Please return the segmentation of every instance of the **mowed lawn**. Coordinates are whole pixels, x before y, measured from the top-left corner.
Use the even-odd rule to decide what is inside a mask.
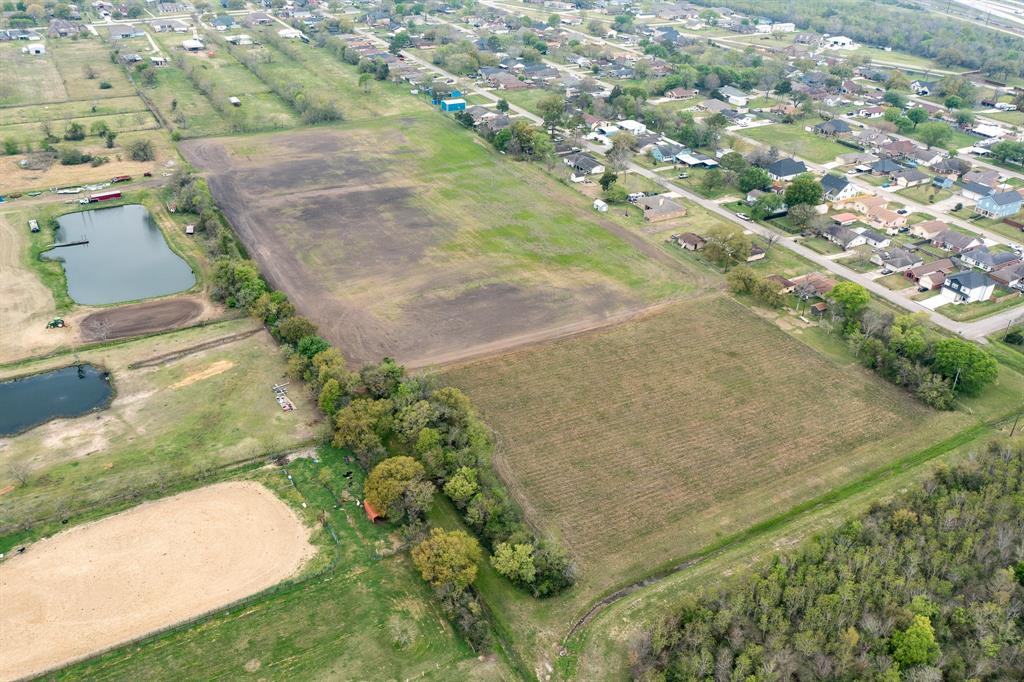
[[[284,413],[273,398],[272,385],[286,380],[284,360],[269,335],[263,332],[151,367],[129,367],[135,363],[254,329],[252,321],[241,319],[58,357],[0,371],[0,380],[73,364],[76,358],[111,370],[116,395],[110,408],[75,418],[55,420],[13,437],[0,439],[0,487],[14,486],[0,497],[0,535],[22,525],[31,527],[48,520],[53,514],[70,515],[117,502],[121,497],[171,490],[184,479],[193,478],[217,466],[255,456],[280,452],[308,442],[315,437],[318,414],[302,389],[291,392],[297,411]],[[19,486],[12,473],[23,465],[30,471],[26,484]]]
[[[748,137],[764,144],[773,146],[785,153],[791,154],[814,163],[825,163],[834,160],[838,155],[851,152],[851,149],[826,138],[804,130],[805,123],[797,124],[775,124],[739,130],[738,135]]]
[[[928,410],[900,391],[854,365],[837,365],[728,298],[714,296],[678,306],[617,328],[471,364],[448,372],[445,379],[466,390],[496,434],[495,463],[533,521],[559,537],[581,565],[583,590],[603,591],[712,543],[716,538],[742,529],[949,433],[962,417]]]

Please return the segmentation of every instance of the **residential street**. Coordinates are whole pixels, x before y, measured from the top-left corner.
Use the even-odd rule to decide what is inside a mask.
[[[789,249],[823,269],[863,286],[874,294],[910,312],[926,314],[937,326],[967,338],[984,343],[987,336],[1005,328],[1008,323],[1024,316],[1024,310],[1013,308],[974,322],[956,322],[895,291],[875,282],[868,276],[854,271],[800,244],[791,237],[754,222],[743,220],[717,203],[683,188],[651,170],[632,162],[628,164],[629,170],[652,180],[671,192],[676,193],[743,228],[765,237],[773,235],[779,238],[775,245]],[[402,51],[403,57],[447,78],[457,78],[453,74],[407,51]],[[904,196],[894,197],[891,193],[880,191],[881,196],[904,203],[910,210],[928,212],[928,207],[909,201]],[[501,97],[494,92],[471,85],[467,91],[496,103]],[[511,111],[537,124],[542,124],[541,118],[518,106],[509,103]],[[982,230],[966,221],[950,218],[951,222],[988,236],[988,231]],[[604,147],[587,142],[588,150],[603,156]],[[807,163],[808,167],[824,172],[828,170],[824,165]],[[1004,243],[1010,241],[1000,235],[992,235],[992,239]],[[380,43],[384,42],[368,32],[363,33]],[[874,191],[881,189],[862,184],[857,185]]]

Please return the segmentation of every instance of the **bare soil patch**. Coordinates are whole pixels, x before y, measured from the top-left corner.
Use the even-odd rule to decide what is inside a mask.
[[[0,594],[4,595],[0,618],[0,678],[8,679],[36,674],[155,630],[217,608],[271,586],[296,573],[315,550],[309,542],[309,532],[294,512],[264,486],[250,482],[227,482],[176,495],[64,532],[31,545],[24,554],[12,556],[0,566]]]
[[[192,297],[162,300],[101,310],[90,313],[78,323],[80,337],[82,341],[91,342],[138,336],[185,326],[202,318],[207,311],[207,307],[201,299]]]
[[[219,360],[198,371],[191,374],[169,386],[170,389],[178,389],[217,375],[229,370],[235,366],[234,362],[230,360]]]
[[[246,245],[274,286],[287,292],[299,310],[316,322],[324,334],[356,363],[373,362],[390,355],[411,366],[423,366],[503,346],[521,336],[556,335],[568,325],[598,325],[611,316],[639,309],[685,287],[657,249],[589,212],[576,194],[527,164],[515,164],[475,144],[467,133],[429,115],[327,129],[183,143],[182,152],[190,162],[207,172],[212,191]]]

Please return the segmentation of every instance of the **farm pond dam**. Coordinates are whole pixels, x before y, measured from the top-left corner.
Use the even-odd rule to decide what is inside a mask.
[[[197,280],[189,264],[169,247],[161,230],[145,207],[137,204],[71,213],[59,217],[55,247],[41,254],[44,259],[61,261],[65,271],[69,295],[79,304],[104,305],[169,295],[190,289]]]
[[[0,437],[12,436],[56,418],[76,417],[107,405],[112,400],[113,392],[108,373],[93,365],[85,364],[69,366],[41,373],[0,382]]]

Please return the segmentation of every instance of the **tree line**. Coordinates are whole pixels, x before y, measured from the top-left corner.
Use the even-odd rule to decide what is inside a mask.
[[[1024,663],[1024,451],[993,442],[985,452],[956,467],[941,466],[924,484],[803,544],[800,548],[781,554],[721,588],[688,599],[631,643],[632,678],[646,682],[689,680],[764,682],[782,680],[856,680],[868,682],[1018,680]]]
[[[403,535],[419,541],[412,557],[424,578],[433,585],[449,617],[478,649],[487,645],[490,630],[484,610],[471,587],[481,555],[480,542],[492,552],[492,566],[514,584],[537,597],[551,596],[573,585],[576,569],[560,546],[535,534],[490,466],[491,436],[466,395],[456,388],[443,385],[432,375],[410,375],[390,357],[357,371],[350,369],[340,351],[323,338],[310,320],[298,314],[284,292],[271,290],[254,262],[248,260],[216,209],[204,180],[183,169],[173,177],[168,190],[178,211],[197,213],[204,242],[214,259],[211,294],[215,300],[245,311],[262,322],[286,351],[289,376],[306,382],[330,425],[333,445],[350,450],[369,473],[364,489],[365,497],[386,520],[401,525]],[[424,519],[437,490],[449,498],[480,541],[460,531],[428,530]]]
[[[865,44],[890,48],[933,59],[942,65],[982,70],[989,75],[1001,78],[1024,75],[1024,40],[1019,37],[925,11],[918,6],[894,1],[829,0],[729,0],[723,3],[716,0],[696,0],[696,4],[707,6],[725,6],[752,16],[763,16],[778,21],[792,22],[802,29],[824,34],[845,35]]]

